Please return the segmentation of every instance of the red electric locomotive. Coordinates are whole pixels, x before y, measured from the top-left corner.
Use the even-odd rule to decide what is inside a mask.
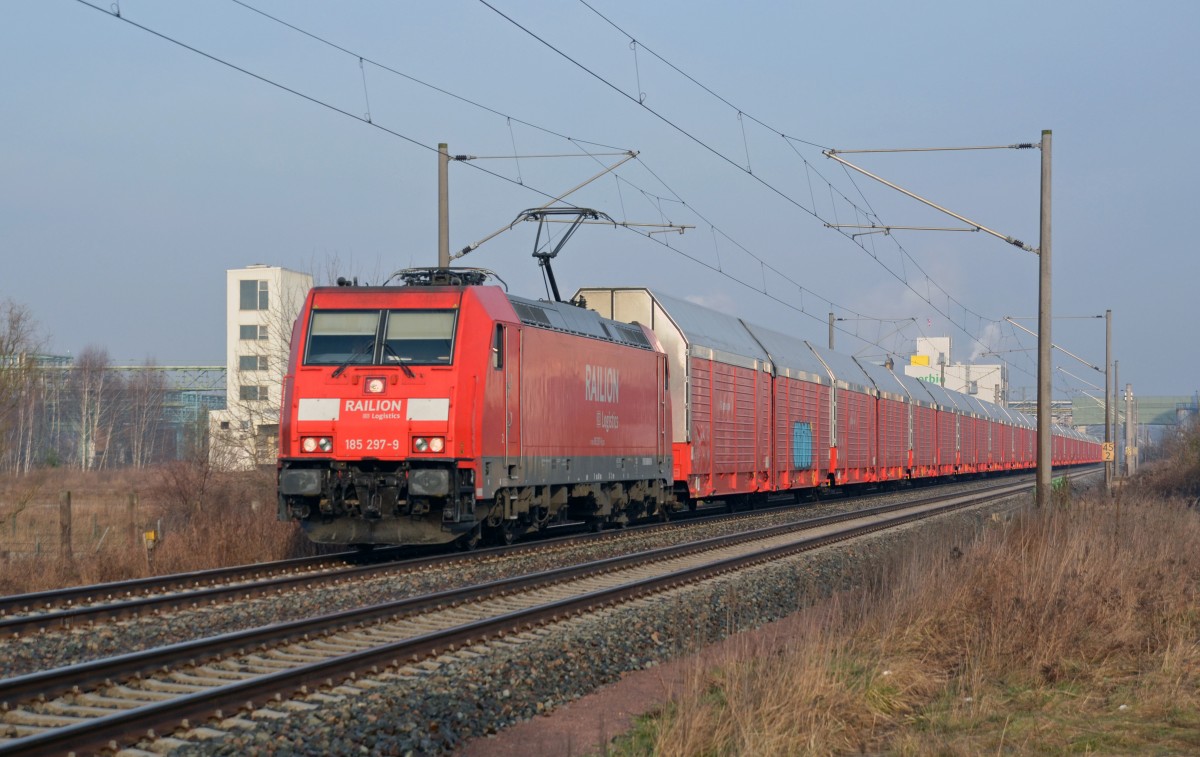
[[[670,402],[666,358],[652,333],[639,326],[613,321],[571,304],[533,301],[509,295],[500,286],[484,284],[489,273],[475,269],[413,269],[399,273],[404,286],[313,288],[294,327],[288,373],[284,380],[280,434],[279,517],[298,520],[313,542],[343,544],[471,544],[486,536],[504,543],[525,532],[569,519],[599,526],[664,514],[671,492]]]
[[[298,520],[313,541],[340,544],[473,544],[484,538],[498,542],[569,520],[599,526],[655,517],[712,499],[753,505],[776,493],[1033,468],[1035,426],[1029,418],[997,406],[712,310],[644,288],[582,288],[571,303],[561,302],[547,264],[555,303],[510,296],[478,269],[411,269],[400,273],[404,286],[315,288],[296,322],[281,414],[278,517]],[[1100,444],[1073,431],[1054,428],[1054,465],[1096,462]]]

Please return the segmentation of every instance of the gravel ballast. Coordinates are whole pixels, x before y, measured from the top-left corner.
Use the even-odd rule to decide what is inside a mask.
[[[472,650],[356,682],[352,687],[325,692],[339,698],[282,720],[260,715],[253,731],[233,727],[228,735],[180,749],[181,754],[242,754],[251,751],[272,754],[385,754],[414,755],[449,753],[470,738],[482,736],[539,715],[612,682],[626,672],[650,667],[741,631],[775,621],[885,569],[898,550],[911,550],[933,542],[966,549],[980,529],[995,522],[996,505],[912,524],[721,577],[489,644],[486,650]],[[1030,497],[1011,497],[1008,507],[1023,506]]]
[[[498,556],[466,566],[461,563],[445,568],[428,568],[418,574],[382,574],[369,578],[234,601],[227,601],[129,619],[103,621],[92,626],[0,639],[0,679],[190,640],[387,602],[460,586],[544,570],[731,533],[924,496],[962,491],[978,486],[978,482],[902,490],[863,504],[840,499],[762,513],[751,521],[680,522],[680,528],[627,533],[623,538],[582,544],[569,549],[507,557]]]

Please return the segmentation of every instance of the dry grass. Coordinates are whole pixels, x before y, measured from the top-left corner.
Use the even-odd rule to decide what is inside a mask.
[[[70,585],[98,583],[159,574],[281,559],[311,552],[311,548],[292,524],[275,520],[274,472],[223,473],[200,463],[175,463],[155,469],[90,472],[51,470],[0,480],[0,595],[38,591]],[[62,549],[60,522],[61,492],[71,491],[71,555]],[[162,537],[153,550],[147,550],[142,535],[147,530],[156,530]]]
[[[1178,502],[1155,497],[1119,501],[1098,497],[1025,514],[1008,524],[998,522],[965,555],[939,539],[900,559],[874,587],[843,596],[806,613],[785,651],[765,658],[757,651],[737,654],[715,668],[697,669],[687,693],[616,748],[618,753],[668,755],[767,755],[886,754],[917,755],[1034,754],[1176,754],[1200,751],[1200,514]]]

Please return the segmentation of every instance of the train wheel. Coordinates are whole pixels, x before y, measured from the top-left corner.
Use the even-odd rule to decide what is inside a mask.
[[[500,544],[507,546],[512,544],[516,540],[517,532],[517,525],[516,521],[506,520],[501,525],[498,536]]]
[[[357,543],[352,545],[351,546],[360,554],[364,554],[372,552],[376,545],[372,543]]]
[[[477,526],[469,533],[461,537],[455,542],[455,546],[461,551],[473,551],[478,548],[482,540],[481,528]]]
[[[488,539],[490,543],[499,546],[507,546],[513,544],[517,537],[518,533],[517,522],[505,519],[495,526],[489,528]]]

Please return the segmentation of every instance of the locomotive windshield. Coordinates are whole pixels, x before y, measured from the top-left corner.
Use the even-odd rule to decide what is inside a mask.
[[[318,311],[313,313],[307,346],[305,363],[311,365],[368,364],[374,363],[375,347],[379,318],[379,311],[362,312],[358,311]]]
[[[388,311],[382,361],[386,364],[397,362],[440,365],[451,364],[455,318],[455,311]]]
[[[304,361],[306,365],[449,365],[452,361],[456,311],[424,311],[402,310],[376,311],[327,311],[313,311]]]

